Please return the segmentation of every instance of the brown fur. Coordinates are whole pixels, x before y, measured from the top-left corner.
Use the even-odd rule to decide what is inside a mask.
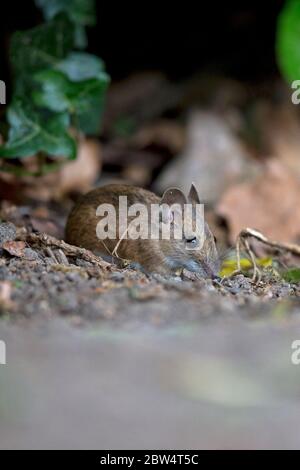
[[[122,239],[117,250],[118,257],[138,263],[148,272],[157,272],[163,274],[168,274],[180,268],[189,268],[193,261],[197,261],[197,269],[189,269],[198,272],[205,277],[210,277],[218,272],[218,256],[213,236],[207,224],[205,230],[206,239],[203,248],[199,251],[187,251],[182,240]],[[159,204],[162,200],[152,192],[128,185],[112,184],[96,189],[83,196],[75,206],[69,216],[66,228],[66,239],[68,243],[88,249],[99,255],[111,255],[119,241],[107,239],[103,242],[97,238],[96,228],[100,218],[96,216],[97,207],[101,204],[106,203],[112,204],[117,210],[120,195],[126,195],[128,199],[128,206],[137,203],[142,203],[150,208],[150,204]]]

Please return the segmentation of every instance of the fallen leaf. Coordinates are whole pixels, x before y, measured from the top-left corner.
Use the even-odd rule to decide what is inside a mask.
[[[260,121],[258,124],[263,135],[262,137],[265,151],[269,154],[276,158],[296,175],[300,178],[300,162],[299,158],[300,146],[300,128],[299,113],[297,107],[291,103],[288,95],[285,102],[279,106],[270,105],[265,107],[261,112]]]
[[[100,174],[102,158],[102,153],[100,143],[95,139],[86,139],[81,142],[76,160],[66,163],[61,169],[59,174],[58,191],[61,194],[66,194],[73,191],[84,193],[91,189]]]
[[[196,111],[192,114],[188,124],[186,149],[176,159],[171,162],[161,174],[156,182],[157,191],[162,192],[169,187],[175,186],[186,192],[190,189],[191,181],[195,183],[202,201],[212,203],[218,200],[225,190],[236,182],[247,179],[258,172],[259,165],[252,160],[249,153],[229,127],[224,118],[214,113]]]
[[[99,142],[95,139],[83,139],[79,146],[77,158],[73,161],[65,162],[61,165],[59,169],[39,177],[29,176],[17,176],[13,174],[8,174],[0,171],[1,186],[3,181],[10,188],[11,198],[14,200],[20,201],[25,198],[29,198],[42,201],[47,201],[51,199],[59,199],[66,194],[73,192],[84,193],[91,189],[100,174],[102,162],[102,150]],[[36,157],[26,158],[23,163],[27,170],[32,172],[37,171],[37,161]],[[0,196],[2,189],[0,187]]]
[[[231,259],[233,260],[225,260],[222,264],[220,275],[221,277],[225,277],[229,276],[235,271],[239,268],[238,267],[236,259]],[[272,258],[268,257],[263,257],[265,258],[260,258],[256,259],[256,261],[257,265],[264,268],[269,267],[271,267],[273,262]],[[240,263],[242,271],[247,271],[253,268],[253,264],[250,260],[246,258],[241,258]]]
[[[275,159],[267,161],[264,172],[258,176],[255,180],[235,185],[226,191],[217,207],[217,213],[226,219],[229,227],[230,242],[234,243],[241,230],[247,227],[255,228],[269,238],[283,242],[296,241],[300,236],[300,207],[299,203],[300,195],[300,183],[297,177],[286,168],[282,163]]]
[[[11,255],[16,257],[20,257],[20,258],[25,256],[24,250],[26,246],[25,242],[21,241],[7,241],[3,243],[2,248]]]

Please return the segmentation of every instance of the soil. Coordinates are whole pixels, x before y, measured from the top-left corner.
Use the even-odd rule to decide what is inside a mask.
[[[7,366],[1,366],[0,384],[1,448],[258,448],[271,447],[288,448],[299,446],[299,375],[297,367],[291,364],[291,344],[297,337],[300,325],[300,284],[291,284],[265,271],[259,283],[253,283],[250,278],[242,275],[221,282],[201,279],[192,280],[187,276],[167,278],[146,275],[136,270],[109,265],[102,268],[80,256],[68,256],[60,249],[26,241],[23,212],[19,207],[10,218],[0,224],[0,337],[7,345]],[[31,230],[28,216],[25,230]]]
[[[169,277],[163,277],[156,275],[146,275],[139,271],[128,268],[121,269],[112,264],[106,269],[102,269],[83,259],[79,256],[72,259],[62,255],[61,250],[26,244],[21,241],[15,241],[17,229],[12,223],[2,223],[0,227],[0,240],[3,246],[0,261],[0,281],[9,281],[11,288],[10,298],[3,302],[1,308],[2,315],[13,321],[25,319],[31,320],[61,316],[66,317],[72,323],[83,325],[92,321],[107,325],[128,329],[149,327],[161,329],[181,325],[187,326],[199,323],[219,320],[226,321],[249,321],[254,318],[261,318],[296,314],[300,307],[300,285],[288,283],[279,278],[275,278],[266,273],[259,283],[252,282],[250,278],[240,275],[219,282],[206,279],[191,280],[188,275]],[[21,251],[18,252],[18,244],[21,244]]]

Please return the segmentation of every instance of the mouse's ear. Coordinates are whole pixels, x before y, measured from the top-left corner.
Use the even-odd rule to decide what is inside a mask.
[[[185,196],[180,189],[176,188],[168,188],[164,193],[161,199],[160,203],[161,207],[164,203],[165,206],[162,209],[162,221],[165,222],[172,220],[173,220],[173,215],[172,206],[174,205],[178,205],[182,207],[183,210],[186,203],[187,205],[187,201]]]
[[[190,203],[199,204],[200,204],[200,200],[198,192],[194,183],[192,183],[191,186],[188,196],[188,200]]]
[[[180,189],[176,188],[168,188],[164,193],[161,199],[161,204],[167,204],[170,206],[173,204],[178,204],[182,206],[187,203],[186,197],[185,196]]]

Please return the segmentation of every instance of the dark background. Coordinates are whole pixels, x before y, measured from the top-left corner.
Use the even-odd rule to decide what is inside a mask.
[[[278,0],[267,1],[249,0],[240,2],[229,1],[223,2],[162,2],[97,2],[98,25],[89,31],[89,51],[95,53],[103,58],[113,79],[120,79],[137,70],[156,69],[164,71],[173,79],[185,77],[195,72],[204,71],[220,72],[242,80],[259,80],[277,74],[274,51],[276,19],[284,1]],[[18,1],[5,2],[5,13],[2,4],[1,39],[1,79],[8,80],[9,76],[8,59],[8,46],[11,33],[18,29],[28,29],[42,21],[42,15],[31,0]]]

